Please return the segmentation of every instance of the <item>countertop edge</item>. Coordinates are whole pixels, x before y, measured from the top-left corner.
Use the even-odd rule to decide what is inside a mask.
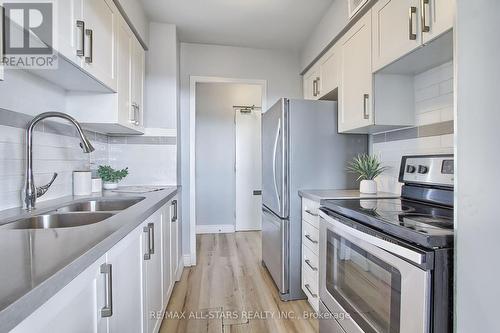
[[[149,206],[131,223],[127,223],[122,227],[112,233],[87,251],[28,292],[0,311],[0,331],[2,332],[11,330],[28,317],[66,286],[80,274],[104,255],[114,246],[148,218],[150,216],[181,191],[180,186],[176,186],[164,191],[168,192]]]
[[[387,198],[397,198],[401,196],[395,193],[383,192],[379,192],[375,194],[361,194],[359,190],[353,189],[332,189],[330,190],[299,190],[298,194],[301,198],[305,198],[316,202],[320,202],[324,200],[343,199],[341,200],[350,199],[364,199]]]

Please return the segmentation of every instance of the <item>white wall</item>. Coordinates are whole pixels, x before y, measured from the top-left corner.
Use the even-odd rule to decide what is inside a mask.
[[[246,48],[197,44],[181,43],[180,56],[181,101],[180,118],[181,164],[182,202],[182,219],[183,253],[189,253],[189,188],[190,184],[189,171],[189,116],[189,102],[190,76],[211,76],[231,78],[267,80],[267,105],[271,106],[279,97],[302,98],[302,90],[298,54],[290,52]]]
[[[340,32],[345,27],[349,20],[348,17],[348,11],[347,0],[333,0],[332,4],[326,12],[307,40],[306,44],[302,48],[300,55],[300,65],[302,70],[308,66],[328,45]]]
[[[500,289],[500,267],[499,263],[500,243],[498,238],[500,234],[498,191],[500,187],[500,179],[496,173],[500,164],[499,132],[500,116],[498,99],[499,95],[500,64],[499,59],[500,49],[498,12],[500,12],[500,0],[485,0],[465,1],[457,1],[457,18],[455,37],[456,86],[457,90],[456,125],[457,146],[456,155],[456,194],[455,209],[456,244],[455,293],[456,309],[455,314],[456,328],[455,332],[461,333],[478,332],[499,332],[498,316]]]
[[[177,129],[178,89],[178,49],[177,30],[175,25],[159,23],[151,23],[149,28],[150,34],[149,50],[146,54],[145,107],[146,105],[145,121],[146,127],[154,128]]]
[[[453,120],[453,63],[450,62],[431,69],[415,76],[414,80],[416,120],[416,125],[418,126],[434,124]],[[402,184],[398,180],[402,155],[443,154],[452,154],[454,151],[454,145],[453,134],[447,134],[445,135],[439,135],[375,143],[371,147],[372,153],[380,157],[382,164],[391,168],[389,170],[377,178],[379,190],[392,193],[400,193]],[[418,133],[418,127],[413,133]]]

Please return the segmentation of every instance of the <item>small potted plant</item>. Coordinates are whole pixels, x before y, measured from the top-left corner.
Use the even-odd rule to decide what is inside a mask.
[[[360,187],[360,192],[367,194],[377,194],[377,184],[374,179],[389,168],[382,166],[380,162],[376,156],[365,154],[361,154],[354,158],[348,167],[348,171],[354,173],[358,176],[357,181],[361,180]]]
[[[99,165],[97,172],[99,176],[103,181],[103,185],[104,189],[108,190],[112,190],[118,188],[118,182],[124,178],[128,175],[128,168],[120,170],[114,170],[111,166],[105,165]]]

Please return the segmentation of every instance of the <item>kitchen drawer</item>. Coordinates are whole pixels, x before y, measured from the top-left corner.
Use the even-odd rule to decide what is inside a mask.
[[[306,221],[302,220],[302,243],[315,253],[317,256],[319,252],[319,230],[316,228],[311,224]]]
[[[319,202],[318,202],[304,198],[302,200],[302,218],[313,225],[314,226],[318,229],[319,229],[319,209],[320,205]]]
[[[305,266],[310,270],[317,273],[318,271],[319,265],[319,261],[318,254],[314,253],[309,247],[303,245],[302,250],[302,261],[303,261],[302,265]]]
[[[309,302],[315,311],[318,312],[319,308],[319,303],[318,272],[311,270],[308,266],[303,263],[302,268],[302,288],[307,297]]]

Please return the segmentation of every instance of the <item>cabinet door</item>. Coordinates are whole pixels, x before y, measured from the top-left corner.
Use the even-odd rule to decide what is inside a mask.
[[[133,41],[132,54],[132,101],[136,109],[136,125],[141,128],[143,125],[144,105],[143,100],[144,81],[145,69],[145,52],[144,50],[136,38],[134,37]]]
[[[120,14],[111,0],[83,0],[83,18],[86,24],[85,53],[85,61],[84,68],[97,79],[112,89],[116,91],[117,87],[116,66],[116,43],[115,38],[118,15]]]
[[[105,258],[101,258],[93,264],[50,299],[11,331],[15,333],[47,332],[56,333],[103,333],[107,332],[107,318],[101,317],[101,310],[104,306],[105,291],[104,288],[104,277],[101,271],[101,265],[105,263]]]
[[[453,26],[455,7],[453,0],[422,0],[422,19],[423,43],[427,43],[452,28]]]
[[[177,281],[177,275],[179,268],[180,254],[179,247],[180,243],[179,238],[179,233],[178,210],[178,202],[177,196],[172,200],[171,211],[171,250],[170,248],[171,254],[171,277],[172,281]]]
[[[371,15],[369,11],[365,16],[360,19],[342,39],[342,74],[339,98],[339,132],[354,131],[369,125],[373,124],[372,99],[372,89],[371,38]]]
[[[421,45],[420,18],[419,0],[379,0],[372,8],[373,46],[373,71],[376,71],[409,53]]]
[[[109,319],[109,328],[110,332],[142,332],[143,318],[142,289],[142,229],[135,229],[107,253],[107,264],[111,265],[112,279],[112,315]]]
[[[319,92],[319,96],[321,97],[329,93],[338,87],[339,83],[340,73],[340,51],[338,47],[334,47],[329,50],[321,60],[320,67],[320,71]]]
[[[82,65],[84,54],[84,45],[86,24],[82,17],[82,10],[83,0],[57,0],[57,7],[56,18],[58,25],[58,42],[57,47],[59,52],[68,59],[79,66]]]
[[[119,19],[116,36],[117,44],[117,80],[118,108],[118,121],[125,126],[134,126],[135,118],[135,110],[132,104],[132,63],[133,39],[135,38],[129,26],[123,19]]]
[[[170,200],[162,210],[162,260],[163,288],[163,303],[165,307],[168,303],[169,297],[171,293],[173,286],[173,281],[171,271],[171,211],[170,207],[172,202]]]
[[[317,83],[319,79],[319,71],[315,68],[313,68],[305,74],[303,83],[304,97],[306,99],[313,100],[318,100]]]
[[[144,257],[143,255],[144,293],[144,313],[145,317],[144,328],[144,332],[150,333],[155,332],[161,323],[161,312],[163,303],[162,290],[162,267],[161,244],[162,233],[161,226],[161,210],[152,215],[146,222],[143,227],[144,244],[143,249]]]

